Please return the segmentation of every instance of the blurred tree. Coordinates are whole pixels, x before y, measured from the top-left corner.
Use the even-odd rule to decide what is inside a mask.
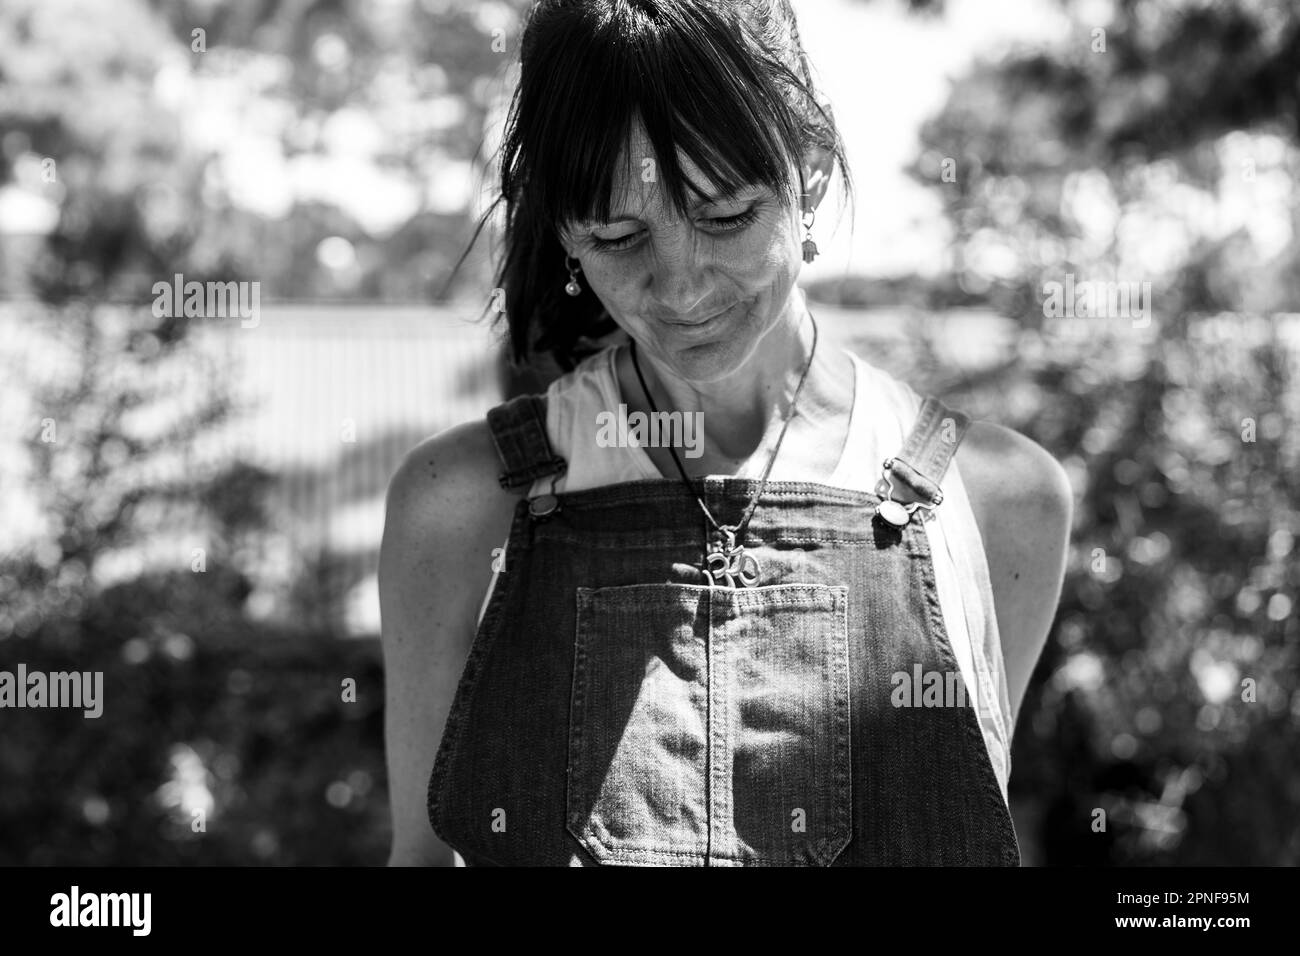
[[[0,187],[13,186],[55,215],[34,249],[12,221],[0,229],[0,293],[24,295],[7,309],[22,321],[18,342],[5,342],[5,371],[21,378],[31,414],[24,437],[46,533],[32,547],[0,554],[0,654],[43,669],[105,671],[108,720],[28,713],[0,742],[0,779],[26,781],[0,794],[3,855],[8,862],[376,862],[387,844],[377,648],[301,640],[314,619],[283,635],[245,616],[250,580],[238,568],[252,529],[265,519],[266,474],[238,463],[214,476],[195,465],[195,442],[234,410],[219,376],[190,346],[204,320],[156,313],[148,304],[159,280],[260,282],[272,297],[424,298],[458,247],[472,196],[470,178],[496,71],[512,47],[508,4],[303,5],[15,0],[0,11]],[[120,559],[161,526],[184,529],[205,551],[206,573],[194,574],[188,545],[171,571],[141,571]],[[209,839],[195,837],[185,814],[215,791],[227,816]],[[324,562],[295,593],[304,601],[338,590],[336,569]],[[339,706],[342,677],[358,681],[357,705]],[[101,570],[120,582],[103,588]]]
[[[231,0],[11,0],[0,8],[0,186],[18,185],[58,214],[32,257],[0,229],[0,292],[35,292],[21,312],[41,341],[6,370],[27,379],[35,412],[27,432],[48,536],[33,553],[0,557],[0,652],[51,669],[104,669],[112,721],[26,712],[0,742],[0,779],[42,783],[0,787],[1,862],[378,862],[385,848],[379,665],[372,645],[304,641],[247,618],[248,579],[234,558],[263,517],[267,476],[247,467],[207,476],[186,465],[186,447],[231,409],[191,350],[195,320],[154,316],[145,304],[160,277],[261,281],[270,298],[425,300],[438,296],[470,233],[476,193],[487,173],[526,2],[236,3]],[[1022,713],[1011,794],[1046,862],[1295,863],[1300,860],[1297,653],[1297,377],[1278,322],[1248,319],[1294,307],[1297,290],[1297,118],[1300,12],[1282,0],[1187,5],[1160,0],[1062,1],[1074,27],[1055,48],[980,63],[926,128],[915,174],[939,191],[954,233],[950,274],[934,284],[861,282],[844,294],[926,307],[989,302],[1027,327],[1016,370],[958,397],[973,413],[1022,429],[1063,459],[1079,490],[1074,558],[1057,626]],[[1041,288],[1066,276],[1152,282],[1157,336],[1113,328],[1067,338],[1043,316]],[[205,576],[182,568],[93,588],[95,568],[177,510],[213,550]],[[337,567],[323,560],[293,593],[304,608],[340,591]],[[201,839],[186,827],[186,809],[214,796],[224,818]],[[447,293],[488,287],[488,260],[481,255]],[[359,704],[340,706],[339,680],[356,677]],[[896,0],[919,13],[942,15],[940,0]]]
[[[945,108],[925,126],[914,175],[937,190],[952,227],[952,270],[961,292],[992,303],[1026,327],[1017,373],[965,399],[973,408],[1036,439],[1066,462],[1078,491],[1074,554],[1056,628],[1025,703],[1014,759],[1013,798],[1035,807],[1047,863],[1092,862],[1101,846],[1112,862],[1297,864],[1300,860],[1300,704],[1295,537],[1300,530],[1300,440],[1295,345],[1283,310],[1294,308],[1300,286],[1300,206],[1293,187],[1300,173],[1300,8],[1269,0],[1190,5],[1154,0],[1064,3],[1073,27],[1057,46],[983,62],[955,83]],[[1046,283],[1069,281],[1149,283],[1150,326],[1085,318],[1071,327],[1048,316]],[[1106,832],[1094,827],[1097,808],[1109,813]]]
[[[353,0],[329,4],[247,4],[206,0],[176,3],[153,0],[152,5],[180,44],[192,48],[195,30],[202,30],[206,51],[192,54],[164,78],[176,95],[197,98],[192,107],[206,123],[224,117],[228,127],[209,134],[209,175],[227,184],[226,215],[243,226],[232,233],[208,237],[231,256],[240,257],[280,298],[433,301],[471,289],[483,299],[489,282],[486,256],[475,257],[453,285],[446,282],[469,234],[473,213],[491,161],[487,139],[492,114],[503,106],[527,0],[497,0],[473,4],[436,0],[419,3],[375,3]]]
[[[179,138],[175,114],[156,105],[149,93],[155,74],[177,44],[142,5],[89,6],[18,1],[0,10],[0,140],[12,162],[0,165],[0,183],[36,162],[47,198],[57,203],[58,219],[34,258],[27,288],[36,298],[13,303],[23,334],[5,350],[10,373],[24,382],[32,416],[25,430],[35,491],[47,526],[46,544],[21,561],[24,585],[8,619],[44,622],[49,641],[73,590],[88,587],[101,559],[137,541],[143,532],[187,509],[203,479],[185,466],[194,439],[229,414],[231,401],[187,344],[194,319],[156,314],[146,305],[116,305],[115,301],[145,303],[154,281],[181,271],[198,279],[193,228],[182,211],[199,199],[202,168]],[[75,640],[75,628],[58,633],[59,640]]]

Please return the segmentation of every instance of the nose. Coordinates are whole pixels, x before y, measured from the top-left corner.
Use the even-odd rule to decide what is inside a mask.
[[[707,278],[708,268],[694,240],[678,231],[671,236],[656,237],[649,278],[649,293],[652,315],[662,321],[691,321],[704,318],[711,307],[709,300],[711,293]]]

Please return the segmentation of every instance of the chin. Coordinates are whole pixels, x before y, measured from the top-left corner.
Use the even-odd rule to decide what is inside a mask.
[[[749,329],[740,333],[697,344],[673,344],[668,347],[667,356],[675,372],[682,378],[695,383],[704,384],[722,380],[735,373],[746,361],[757,343]]]

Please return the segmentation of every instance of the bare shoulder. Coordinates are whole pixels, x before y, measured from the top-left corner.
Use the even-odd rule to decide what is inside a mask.
[[[389,481],[384,532],[379,557],[379,595],[385,678],[385,736],[393,830],[390,864],[451,864],[452,851],[435,836],[427,816],[425,796],[435,754],[477,626],[477,610],[491,582],[492,549],[503,545],[508,533],[517,496],[501,489],[497,480],[500,464],[485,420],[458,426],[424,441],[409,451]]]
[[[972,421],[956,453],[956,458],[964,481],[972,490],[972,504],[978,508],[974,493],[976,489],[986,504],[1002,506],[1016,502],[1029,507],[1059,507],[1072,504],[1073,495],[1065,469],[1052,455],[1033,440],[1007,427],[986,421]]]
[[[440,537],[451,534],[469,532],[484,521],[510,512],[518,497],[501,489],[497,480],[500,464],[486,420],[477,420],[456,426],[424,440],[409,451],[391,477],[387,491],[385,537],[400,543],[429,543],[428,533],[437,532]],[[439,540],[440,546],[449,544],[448,540]]]
[[[1064,577],[1073,512],[1073,493],[1065,469],[1049,452],[1027,437],[1011,429],[990,422],[973,421],[955,456],[983,540],[1005,661],[1013,715],[1019,712],[1020,704],[1055,617]]]
[[[426,620],[439,624],[442,639],[467,643],[474,631],[478,605],[491,579],[492,550],[501,546],[507,536],[517,495],[502,489],[497,480],[500,464],[486,420],[462,424],[428,438],[410,450],[392,476],[387,491],[385,523],[379,563],[380,608],[404,617],[421,610],[435,616]],[[406,628],[384,628],[385,644],[403,642]]]

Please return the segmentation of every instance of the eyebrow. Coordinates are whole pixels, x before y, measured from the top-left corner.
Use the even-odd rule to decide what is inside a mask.
[[[702,207],[730,201],[740,201],[743,194],[749,191],[757,189],[761,191],[763,185],[755,183],[740,186],[736,189],[698,199],[689,205],[689,209],[696,210]],[[599,226],[625,219],[632,219],[637,218],[636,214],[611,210],[611,217],[607,220],[589,219],[577,220],[573,225],[580,226]]]

